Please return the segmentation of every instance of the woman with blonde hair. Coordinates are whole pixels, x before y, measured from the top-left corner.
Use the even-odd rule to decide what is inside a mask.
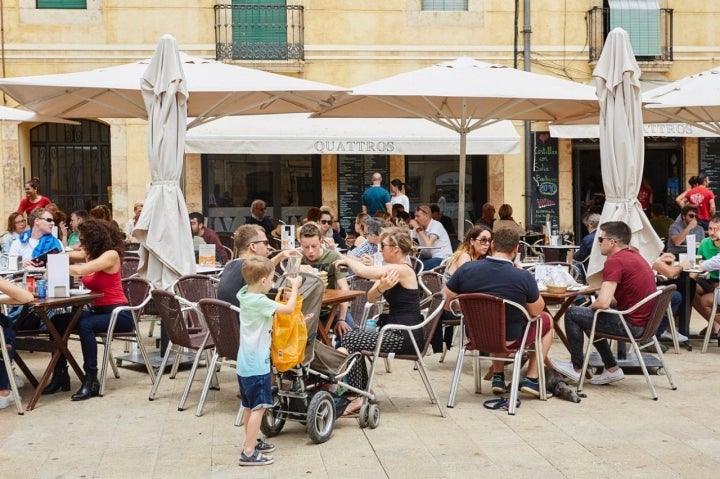
[[[361,213],[356,216],[356,218],[354,226],[354,230],[357,236],[354,242],[354,248],[357,248],[363,245],[367,240],[366,236],[367,234],[365,223],[370,216],[366,213]]]
[[[487,225],[476,225],[468,230],[463,241],[458,247],[453,255],[447,260],[446,265],[445,274],[448,278],[463,264],[469,261],[484,259],[490,252],[490,246],[492,239],[492,231]]]

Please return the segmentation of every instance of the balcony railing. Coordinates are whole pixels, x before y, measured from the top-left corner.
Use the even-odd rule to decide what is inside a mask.
[[[659,18],[657,22],[646,23],[646,19],[634,19],[632,31],[625,27],[630,35],[638,62],[669,62],[673,60],[673,9],[660,8],[659,13]],[[616,24],[610,16],[623,13],[606,8],[595,7],[587,12],[587,18],[589,53],[589,61],[594,63],[598,60],[606,38],[608,34],[614,26],[623,26]],[[641,45],[640,49],[635,47]]]
[[[299,5],[238,5],[223,4],[215,6],[215,20],[216,56],[218,60],[304,60],[304,23],[303,19],[304,7]]]

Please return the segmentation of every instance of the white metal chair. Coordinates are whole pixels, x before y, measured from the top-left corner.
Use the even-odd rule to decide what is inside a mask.
[[[9,352],[7,347],[5,335],[2,326],[0,326],[0,361],[5,369],[9,382],[18,414],[23,416],[24,411],[15,379],[11,361],[9,356]]]
[[[541,320],[541,316],[531,317],[524,306],[509,300],[481,293],[460,294],[456,299],[461,317],[461,334],[466,335],[470,341],[466,343],[461,335],[462,350],[458,354],[447,407],[454,407],[456,395],[463,364],[464,357],[468,352],[472,352],[475,383],[475,392],[480,395],[482,382],[479,359],[513,362],[513,369],[508,410],[509,415],[515,414],[520,383],[520,373],[523,356],[528,349],[533,348],[538,366],[540,396],[542,401],[547,399],[543,363],[543,354],[541,344],[542,327],[536,327],[534,342],[530,347],[527,342],[530,329],[533,323]],[[520,345],[517,349],[508,349],[506,338],[506,307],[517,308],[528,321]]]
[[[703,344],[701,352],[706,353],[712,333],[713,326],[716,316],[718,312],[718,297],[720,294],[720,286],[716,287],[714,291],[713,304],[709,318],[710,318],[705,334],[703,341]],[[670,324],[674,327],[672,320]]]
[[[589,334],[589,340],[585,352],[584,362],[577,389],[579,393],[582,389],[589,362],[591,348],[596,339],[607,339],[631,343],[654,400],[658,397],[644,361],[641,351],[649,346],[653,346],[664,369],[672,390],[678,389],[673,380],[671,370],[665,361],[659,342],[656,337],[657,330],[664,315],[668,312],[671,298],[676,288],[674,284],[661,287],[628,309],[620,311],[613,309],[595,310],[592,324]],[[634,337],[624,316],[631,313],[650,301],[654,301],[653,308],[645,327],[640,335]],[[596,325],[599,314],[604,312],[618,315],[626,333],[625,335],[615,335],[596,331]]]
[[[145,347],[139,326],[141,312],[149,302],[151,298],[150,292],[152,287],[148,281],[139,277],[130,277],[122,280],[123,289],[130,305],[114,308],[106,333],[97,334],[102,338],[104,346],[103,362],[101,367],[99,396],[103,396],[105,388],[108,363],[112,367],[115,377],[119,379],[119,372],[112,356],[111,347],[114,338],[135,341],[143,359],[144,363],[152,382],[155,380],[155,374]],[[118,315],[123,311],[130,311],[133,317],[134,327],[132,331],[126,332],[114,332]]]
[[[445,413],[440,403],[423,359],[429,347],[434,331],[440,320],[440,316],[445,303],[445,295],[441,293],[436,293],[421,302],[421,309],[427,308],[428,311],[423,322],[412,327],[398,324],[387,324],[381,328],[374,350],[365,350],[361,352],[364,356],[372,358],[367,388],[371,390],[379,359],[391,357],[397,360],[409,360],[414,362],[419,372],[432,404],[437,405],[441,416],[445,418]],[[382,343],[385,333],[392,330],[403,330],[408,332],[415,350],[415,354],[398,354],[381,352]],[[412,332],[419,329],[423,330],[423,344],[418,345]]]

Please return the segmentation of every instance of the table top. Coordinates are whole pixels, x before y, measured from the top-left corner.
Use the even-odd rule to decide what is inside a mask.
[[[42,309],[46,310],[60,307],[73,306],[87,304],[95,300],[104,296],[102,293],[90,293],[88,289],[88,294],[75,295],[67,297],[56,297],[36,298],[33,302],[29,303],[32,306],[37,309]]]
[[[530,245],[534,248],[547,249],[571,250],[575,249],[579,249],[581,247],[578,245],[572,245],[568,244],[556,245],[532,244],[534,245]]]
[[[594,287],[588,286],[581,290],[568,290],[563,293],[550,293],[546,291],[540,291],[540,295],[545,299],[562,299],[573,298],[580,295],[589,294],[599,291],[600,287]]]
[[[363,296],[367,293],[364,291],[351,290],[329,289],[325,289],[322,300],[322,305],[330,305],[344,302],[349,301],[359,296]]]
[[[201,265],[197,264],[196,267],[196,273],[199,274],[212,274],[221,272],[224,268],[222,265],[217,265],[213,266],[209,265]]]

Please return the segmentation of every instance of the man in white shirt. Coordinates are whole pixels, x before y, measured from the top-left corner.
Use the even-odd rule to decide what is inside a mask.
[[[430,206],[422,205],[415,210],[414,219],[409,220],[409,224],[413,231],[412,235],[414,240],[416,238],[420,246],[429,248],[421,252],[420,258],[423,263],[425,271],[439,265],[444,259],[452,255],[453,251],[451,245],[450,239],[445,229],[441,223],[432,219]]]

